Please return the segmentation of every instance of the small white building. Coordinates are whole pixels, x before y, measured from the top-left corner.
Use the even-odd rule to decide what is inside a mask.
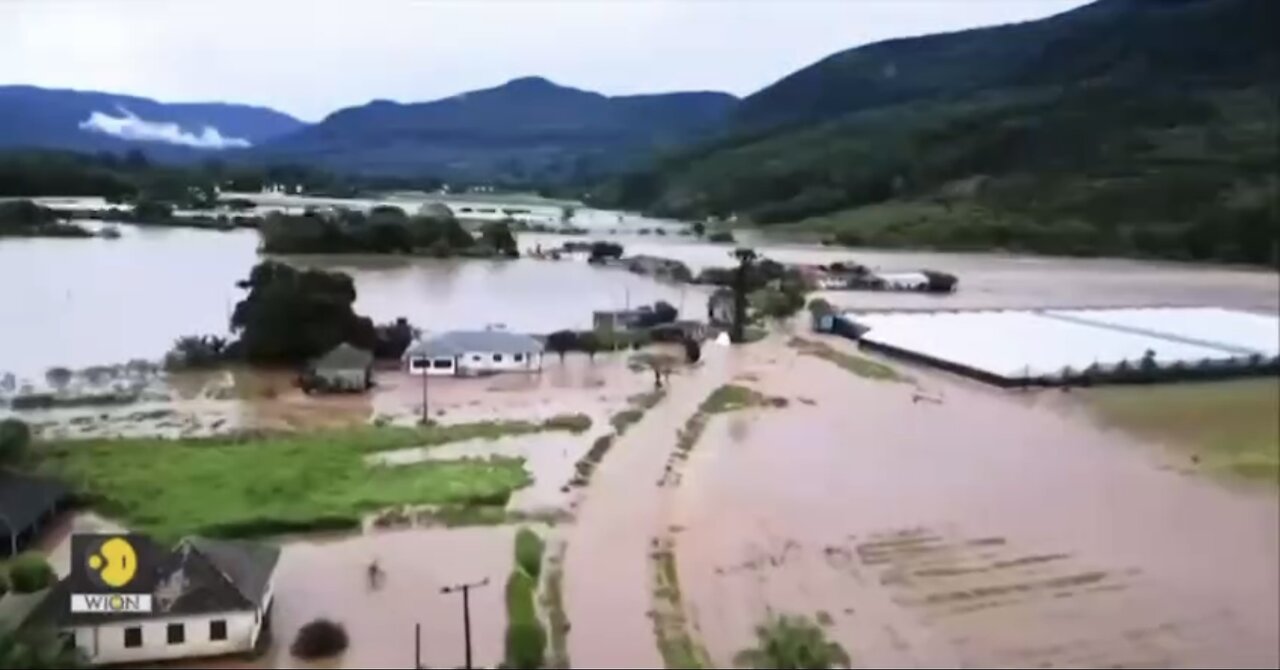
[[[267,623],[272,603],[274,571],[280,555],[277,547],[247,542],[186,538],[159,561],[157,585],[152,596],[151,613],[105,614],[70,612],[72,580],[66,578],[53,587],[33,617],[51,624],[94,665],[128,664],[246,653],[254,650]]]
[[[897,272],[893,273],[876,273],[876,277],[883,282],[883,288],[889,290],[922,291],[929,287],[929,277],[921,272]]]
[[[540,341],[528,335],[496,329],[475,331],[452,331],[416,341],[407,348],[402,358],[406,370],[411,374],[462,376],[479,375],[503,372],[536,372],[541,370],[544,347]]]

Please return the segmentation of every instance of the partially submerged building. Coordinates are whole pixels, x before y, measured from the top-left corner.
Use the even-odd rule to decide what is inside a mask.
[[[406,371],[418,375],[472,376],[505,372],[536,372],[541,370],[544,347],[542,342],[529,335],[498,329],[468,331],[450,331],[416,341],[407,348],[402,358]]]
[[[372,386],[372,369],[374,358],[372,353],[343,342],[311,363],[304,381],[304,389],[331,392],[363,392]]]
[[[22,552],[70,501],[70,491],[64,484],[52,479],[8,471],[0,469],[0,557],[12,557]]]

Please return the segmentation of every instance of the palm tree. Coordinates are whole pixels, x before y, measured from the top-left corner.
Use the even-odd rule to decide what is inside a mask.
[[[823,629],[807,617],[800,615],[777,615],[770,613],[766,622],[756,627],[757,647],[740,651],[734,658],[735,665],[743,668],[764,669],[807,669],[824,670],[835,667],[850,668],[850,657],[839,644],[828,640]]]

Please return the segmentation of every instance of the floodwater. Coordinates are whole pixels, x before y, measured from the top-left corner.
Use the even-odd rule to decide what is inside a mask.
[[[121,227],[121,239],[0,239],[0,373],[9,372],[40,384],[46,369],[57,365],[72,368],[118,364],[133,359],[159,360],[178,337],[190,334],[226,334],[234,305],[245,295],[236,285],[258,261],[256,230],[220,232],[178,228]],[[599,271],[582,262],[523,259],[511,261],[440,260],[342,256],[338,257],[298,257],[290,262],[351,273],[357,289],[356,311],[382,323],[404,315],[424,330],[475,329],[502,323],[511,329],[539,333],[565,328],[590,328],[592,309],[618,309],[664,299],[694,317],[704,311],[705,289],[666,284],[624,271]],[[559,245],[565,238],[547,235]]]
[[[798,357],[776,339],[745,350],[735,361],[736,375],[770,394],[790,397],[790,408],[731,413],[713,419],[685,467],[681,484],[666,497],[658,531],[674,539],[684,603],[696,633],[718,665],[752,643],[752,628],[771,610],[830,620],[828,631],[863,666],[1218,666],[1273,667],[1280,662],[1280,505],[1273,491],[1239,490],[1163,467],[1153,451],[1123,435],[1099,429],[1055,409],[1051,399],[1036,395],[1009,394],[941,374],[910,370],[933,402],[917,402],[915,385],[864,380],[816,358]]]
[[[121,225],[121,239],[0,239],[0,374],[11,372],[38,385],[47,368],[121,364],[131,359],[159,360],[180,335],[226,333],[231,312],[244,293],[235,286],[259,259],[255,230],[215,231]],[[484,327],[490,323],[536,333],[591,326],[591,310],[624,308],[664,300],[676,306],[686,318],[699,318],[704,312],[707,287],[672,285],[620,270],[593,268],[578,259],[490,261],[357,256],[296,256],[289,262],[351,273],[357,289],[356,311],[381,322],[404,316],[428,331]],[[853,260],[883,270],[938,269],[960,276],[960,291],[953,295],[847,292],[823,294],[832,302],[851,307],[1045,307],[1176,304],[1221,306],[1280,313],[1280,285],[1275,272],[1120,260],[1044,258],[1003,255],[839,249],[782,242],[742,232],[738,237],[768,257],[787,262],[822,263]],[[733,245],[711,244],[678,235],[636,235],[636,230],[672,224],[628,214],[582,208],[573,223],[597,232],[584,238],[532,233],[519,234],[521,248],[556,247],[571,239],[595,239],[615,231],[628,254],[649,254],[680,259],[694,269],[731,265]],[[522,206],[559,215],[559,201],[472,201],[454,198],[450,205]],[[265,209],[324,204],[330,200],[292,196],[257,196]],[[379,201],[347,201],[353,206],[393,203],[408,207],[436,199],[419,195],[394,195]],[[56,206],[103,206],[97,198],[45,199]]]
[[[414,668],[414,625],[421,624],[421,667],[462,667],[464,658],[461,594],[441,594],[443,586],[489,579],[488,586],[471,591],[470,600],[473,651],[475,667],[496,667],[502,659],[505,616],[504,584],[513,564],[514,527],[477,527],[464,529],[385,531],[357,536],[312,541],[298,540],[284,543],[274,587],[275,601],[271,622],[274,642],[259,667],[297,667],[299,663],[287,651],[300,626],[318,617],[330,618],[345,625],[351,644],[343,656],[325,665],[348,668]],[[370,588],[366,567],[375,559],[386,576],[377,588]]]

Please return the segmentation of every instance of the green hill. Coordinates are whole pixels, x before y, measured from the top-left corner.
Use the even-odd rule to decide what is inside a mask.
[[[1001,248],[1051,253],[1131,255],[1273,264],[1277,262],[1277,155],[1280,48],[1272,33],[1280,22],[1280,3],[1269,0],[1106,0],[1036,22],[879,43],[833,55],[745,99],[734,113],[733,129],[715,142],[660,158],[650,168],[604,184],[592,195],[599,204],[640,208],[660,214],[693,218],[737,216],[738,221],[826,232],[849,244],[975,249]]]

